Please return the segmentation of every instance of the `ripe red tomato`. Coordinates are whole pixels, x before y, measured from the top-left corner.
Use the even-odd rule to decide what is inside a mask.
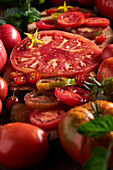
[[[98,36],[97,35],[94,39],[97,45],[98,44],[102,44],[106,39],[106,35],[102,35],[104,34]]]
[[[0,115],[2,111],[2,102],[0,98]]]
[[[66,12],[61,14],[57,17],[57,21],[60,26],[65,27],[72,27],[70,28],[75,27],[76,27],[83,24],[85,20],[84,15],[83,13],[76,11],[72,11],[74,12]]]
[[[103,61],[100,65],[97,71],[97,80],[100,81],[102,80],[102,77],[101,72],[105,78],[109,77],[113,77],[113,57],[111,58],[109,58]]]
[[[27,78],[28,82],[30,82],[32,84],[36,84],[41,78],[41,77],[40,73],[39,73],[35,71],[36,72],[32,72],[27,74]]]
[[[19,76],[14,78],[14,82],[19,85],[22,85],[26,83],[26,77],[24,76]]]
[[[14,104],[19,103],[20,103],[19,99],[16,97],[12,96],[8,98],[7,98],[6,102],[6,106],[9,111],[11,111],[12,108]]]
[[[8,92],[8,87],[7,83],[4,79],[0,77],[0,98],[1,100],[5,100],[6,97]]]
[[[95,3],[95,0],[75,0],[78,2],[82,5],[86,7],[90,7],[90,8],[94,7]]]
[[[64,1],[64,0],[50,0],[51,3],[55,6],[63,5]],[[65,0],[68,5],[69,4],[70,4],[76,0]]]
[[[101,56],[102,61],[108,58],[109,58],[113,57],[113,44],[109,44],[111,45],[107,45],[102,51]]]
[[[101,15],[107,17],[112,20],[113,20],[113,14],[112,16],[113,6],[113,1],[111,0],[95,0],[95,4],[98,11]]]
[[[89,121],[94,118],[94,111],[91,105],[91,103],[86,103],[86,104],[79,106],[73,108],[66,113],[62,118],[59,124],[58,130],[59,136],[60,141],[63,147],[66,152],[71,158],[75,160],[81,164],[84,164],[89,158],[92,154],[92,149],[98,146],[102,146],[106,148],[108,148],[110,143],[111,142],[113,138],[113,134],[111,133],[105,135],[101,137],[95,138],[91,137],[87,137],[77,133],[77,127],[82,124]],[[104,114],[109,114],[109,110],[110,112],[110,113],[113,117],[113,103],[105,101],[95,101],[93,104],[96,106],[98,103],[98,107],[100,110],[104,110]],[[111,162],[108,164],[113,166],[113,153],[112,151],[111,158]]]
[[[0,73],[2,73],[6,65],[7,59],[7,53],[3,43],[0,38]]]
[[[8,53],[9,52],[10,53],[15,45],[17,45],[21,40],[21,36],[18,30],[13,26],[9,24],[4,24],[0,26],[0,38],[2,41]]]
[[[0,163],[7,167],[14,168],[24,168],[28,167],[33,166],[41,161],[46,155],[48,151],[48,141],[46,133],[41,129],[33,125],[26,123],[21,123],[17,122],[19,123],[10,123],[3,126],[0,126],[0,132],[1,136],[0,141]]]
[[[84,86],[84,81],[85,81],[89,82],[88,78],[91,76],[87,73],[78,73],[80,74],[76,74],[75,77],[75,82],[77,86],[82,86],[80,87]]]

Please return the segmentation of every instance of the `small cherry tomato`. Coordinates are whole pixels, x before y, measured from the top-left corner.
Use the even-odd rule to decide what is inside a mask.
[[[91,16],[91,12],[86,12],[85,14],[84,12],[84,17],[87,18],[89,18]]]
[[[56,87],[54,93],[57,98],[66,104],[70,106],[76,106],[82,104],[86,102],[88,102],[89,98],[89,91],[82,89],[78,87],[70,86],[71,87],[60,88]]]
[[[10,72],[12,73],[10,74],[12,78],[19,77],[23,75],[23,73],[18,71],[12,71],[14,72]]]
[[[76,27],[83,24],[85,20],[84,15],[82,12],[74,11],[72,12],[66,12],[61,14],[57,17],[57,21],[60,26],[65,27]]]
[[[14,82],[19,85],[21,85],[25,84],[26,80],[25,76],[19,76],[21,77],[16,77],[14,78]]]
[[[38,82],[41,78],[41,77],[40,73],[36,72],[32,72],[27,74],[27,78],[28,82],[31,82],[29,83],[34,84]]]
[[[51,130],[57,128],[58,125],[62,117],[65,113],[65,111],[59,107],[60,108],[55,108],[50,110],[44,111],[35,110],[30,113],[29,117],[30,121],[32,124],[37,126],[45,130]]]
[[[106,35],[98,35],[100,36],[96,36],[94,39],[97,44],[102,44],[106,39]]]
[[[78,73],[80,74],[76,74],[75,77],[75,82],[77,85],[82,87],[83,85],[84,87],[84,81],[90,81],[87,79],[91,76],[87,73]]]
[[[13,96],[12,96],[8,98],[7,98],[6,102],[6,106],[9,111],[11,110],[14,104],[19,103],[20,103],[20,101],[17,97]]]

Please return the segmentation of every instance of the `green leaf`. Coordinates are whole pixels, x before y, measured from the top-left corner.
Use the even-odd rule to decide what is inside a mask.
[[[45,2],[45,0],[39,0],[39,5]]]
[[[113,146],[113,142],[111,143],[110,143],[109,147],[106,151],[106,149],[102,147],[97,147],[92,150],[92,154],[93,154],[89,159],[83,166],[83,169],[86,170],[107,170],[107,166],[110,155],[111,147]]]
[[[6,9],[4,14],[6,18],[7,17],[11,17],[15,15],[15,14],[19,12],[19,8],[18,7],[14,7],[12,8],[8,8]]]
[[[107,115],[103,117],[95,117],[95,119],[81,125],[77,128],[77,130],[80,134],[90,137],[98,137],[102,136],[107,133],[111,131],[113,131],[113,117],[109,115]]]

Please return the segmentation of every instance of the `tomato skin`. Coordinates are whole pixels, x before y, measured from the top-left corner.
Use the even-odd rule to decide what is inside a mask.
[[[5,100],[6,97],[8,92],[8,86],[5,80],[1,77],[0,78],[0,98],[1,100]]]
[[[109,19],[113,20],[113,15],[111,15],[113,10],[113,1],[111,0],[100,0],[102,1],[98,0],[95,0],[95,4],[98,11],[101,15],[109,18]]]
[[[111,77],[113,77],[113,57],[111,58],[105,59],[99,66],[99,67],[97,71],[97,80],[100,81],[102,80],[102,77],[101,72],[104,76],[104,78]]]
[[[110,133],[98,138],[88,137],[81,135],[78,133],[77,132],[77,127],[82,124],[92,119],[93,117],[93,112],[91,112],[92,109],[90,103],[86,103],[86,104],[73,108],[64,115],[61,120],[58,127],[58,132],[60,141],[63,147],[66,152],[70,157],[78,162],[78,163],[83,164],[87,161],[92,154],[92,149],[98,146],[102,146],[106,148],[109,147],[109,144],[112,140],[113,135]],[[111,110],[110,114],[113,116],[113,103],[105,101],[95,101],[94,104],[98,103],[100,109],[105,109],[104,115],[105,114],[109,114],[109,110]],[[109,162],[109,166],[113,165],[112,158],[113,160],[113,154],[112,152],[111,158],[111,162]]]
[[[13,26],[9,24],[4,24],[0,26],[0,38],[2,41],[8,53],[10,53],[15,45],[17,45],[21,40],[21,36],[18,30]]]
[[[113,44],[109,44],[111,45],[107,45],[102,51],[101,56],[102,61],[108,58],[109,58],[113,57]]]
[[[0,75],[2,73],[6,65],[7,59],[7,53],[3,43],[1,39],[0,40]]]
[[[9,111],[11,111],[12,108],[14,104],[19,103],[20,103],[19,99],[16,97],[12,97],[14,96],[7,98],[6,102],[6,106]]]
[[[21,85],[25,84],[26,80],[26,77],[24,76],[18,76],[20,77],[15,77],[14,80],[15,83],[19,85]]]
[[[0,98],[0,113],[1,115],[3,104],[2,106],[2,102]]]
[[[30,124],[24,123],[10,123],[0,127],[0,132],[1,136],[0,141],[0,163],[7,167],[14,168],[24,168],[32,166],[40,162],[46,155],[48,151],[48,142],[46,133],[41,129],[37,127]]]

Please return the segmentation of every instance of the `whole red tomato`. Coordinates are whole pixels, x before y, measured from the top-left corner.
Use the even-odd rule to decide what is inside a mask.
[[[111,0],[95,0],[95,4],[97,9],[100,14],[104,16],[109,18],[109,19],[113,20],[113,14],[112,16],[113,8],[113,1]]]
[[[1,136],[0,141],[0,163],[7,167],[14,168],[24,168],[28,167],[33,166],[38,163],[45,157],[48,152],[48,141],[46,133],[41,129],[31,124],[18,122],[19,123],[13,123],[5,124],[4,126],[0,126],[0,132]]]
[[[58,130],[59,136],[60,141],[63,147],[66,152],[70,157],[78,162],[78,163],[83,164],[87,161],[92,154],[91,150],[98,146],[102,146],[106,148],[108,148],[110,143],[111,142],[113,138],[113,134],[111,133],[109,133],[101,137],[96,138],[92,137],[87,137],[82,135],[77,132],[77,127],[82,124],[89,121],[94,118],[94,111],[91,105],[91,103],[86,103],[86,104],[73,108],[66,113],[62,118],[60,122]],[[109,115],[113,116],[113,103],[105,101],[100,101],[98,100],[93,103],[95,106],[98,105],[99,111],[105,110],[103,114],[111,114]],[[113,166],[113,153],[112,151],[111,156],[109,162],[109,166]]]
[[[8,92],[8,86],[6,82],[3,78],[0,77],[0,98],[1,100],[5,100],[6,97]]]
[[[100,81],[102,80],[102,77],[101,72],[103,74],[104,78],[113,77],[113,57],[106,59],[100,64],[98,69],[97,72],[97,80]]]
[[[64,1],[64,0],[50,0],[51,3],[55,6],[63,5]],[[69,4],[70,4],[74,2],[76,0],[65,0],[68,5]]]
[[[11,111],[11,110],[13,106],[14,105],[21,102],[20,101],[17,97],[13,96],[10,96],[12,97],[8,97],[6,101],[6,106],[9,111]]]
[[[3,43],[0,38],[0,72],[1,74],[4,69],[7,61],[7,53]]]
[[[13,26],[9,24],[4,24],[0,26],[0,38],[2,41],[8,53],[9,52],[10,53],[15,45],[17,45],[21,40],[21,36],[18,30]]]
[[[95,0],[77,0],[77,2],[78,2],[82,5],[88,7],[92,7],[90,8],[94,7],[95,3]]]
[[[106,60],[105,59],[113,57],[113,44],[109,44],[111,45],[108,45],[102,50],[101,57],[102,60]]]

